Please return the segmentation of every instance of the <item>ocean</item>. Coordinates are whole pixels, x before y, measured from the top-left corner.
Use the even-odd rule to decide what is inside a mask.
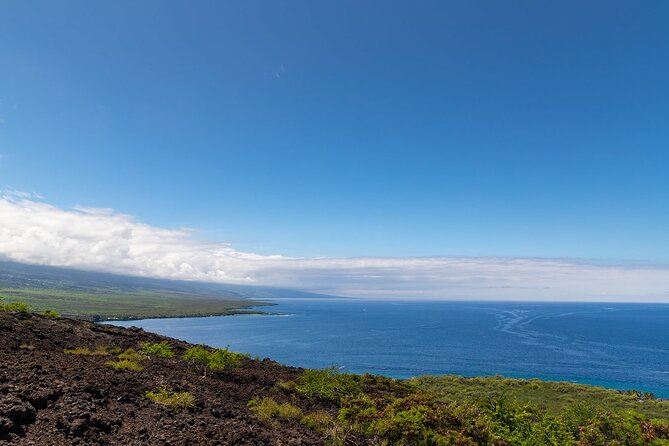
[[[275,315],[243,315],[199,318],[157,319],[112,322],[122,326],[139,326],[147,330],[194,343],[203,343],[272,359],[288,365],[312,368],[320,368],[336,365],[348,372],[381,374],[392,377],[405,378],[428,374],[454,374],[466,376],[501,375],[509,377],[560,380],[597,385],[615,389],[634,389],[652,392],[658,397],[669,398],[669,305],[643,304],[393,301],[357,299],[276,299],[276,306],[260,308]]]

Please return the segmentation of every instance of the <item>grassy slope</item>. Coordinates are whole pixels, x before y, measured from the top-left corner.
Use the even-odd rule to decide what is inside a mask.
[[[25,302],[37,311],[53,309],[62,314],[95,320],[106,319],[136,319],[152,317],[175,317],[232,314],[235,310],[266,304],[241,298],[225,298],[169,291],[151,290],[120,290],[91,288],[84,291],[78,291],[46,288],[42,289],[6,288],[0,290],[0,295],[5,297],[6,302]]]
[[[119,275],[46,266],[28,265],[12,262],[0,261],[0,296],[5,296],[7,302],[23,301],[37,311],[53,309],[65,315],[97,320],[102,319],[132,319],[152,317],[175,317],[216,315],[229,314],[243,308],[254,307],[268,304],[249,299],[268,299],[284,297],[300,297],[317,298],[325,296],[292,290],[264,287],[171,280]]]
[[[647,400],[600,387],[562,382],[543,381],[535,379],[531,380],[513,379],[498,377],[485,377],[469,378],[454,376],[428,376],[409,380],[418,388],[443,401],[456,401],[476,403],[492,398],[504,398],[538,406],[555,416],[574,404],[592,405],[604,410],[617,411],[634,410],[648,417],[669,420],[669,400]]]

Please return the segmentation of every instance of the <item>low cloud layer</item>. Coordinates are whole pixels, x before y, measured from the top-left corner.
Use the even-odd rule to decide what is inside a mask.
[[[26,193],[6,192],[0,199],[0,257],[18,262],[69,267],[151,277],[277,286],[332,294],[352,296],[412,298],[548,300],[655,301],[669,302],[669,268],[597,265],[561,260],[512,258],[299,258],[261,255],[239,251],[224,243],[197,241],[190,230],[161,228],[139,222],[133,217],[107,209],[79,207],[71,209],[62,209],[44,202],[38,197]]]

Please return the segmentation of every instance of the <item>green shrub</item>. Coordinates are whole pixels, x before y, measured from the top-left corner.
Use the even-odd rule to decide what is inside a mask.
[[[338,419],[339,425],[349,429],[357,435],[367,438],[381,440],[381,444],[412,445],[465,445],[494,444],[489,421],[477,408],[465,404],[437,402],[424,395],[413,394],[407,397],[395,399],[386,404],[378,400],[374,400],[362,394],[343,400]]]
[[[394,379],[378,375],[364,374],[358,377],[360,383],[363,389],[369,389],[386,392],[390,392],[397,396],[406,396],[413,388],[411,380],[404,380]]]
[[[338,420],[343,421],[349,421],[357,423],[362,422],[369,422],[376,418],[378,414],[377,402],[373,400],[368,396],[364,394],[360,394],[348,397],[343,400],[338,415]]]
[[[141,351],[145,355],[150,359],[156,357],[169,358],[174,356],[174,353],[171,348],[170,344],[166,341],[162,341],[158,343],[150,343],[146,342],[142,344]]]
[[[666,421],[645,419],[642,415],[633,411],[617,413],[606,412],[599,414],[586,426],[581,429],[579,445],[593,446],[600,445],[621,445],[630,446],[653,445],[662,446],[669,445],[669,426]]]
[[[61,315],[57,312],[54,310],[48,310],[41,312],[40,315],[46,318],[50,318],[57,319],[61,317]]]
[[[300,408],[289,403],[284,403],[280,404],[271,398],[266,397],[259,400],[250,400],[247,405],[249,408],[259,420],[268,424],[276,426],[276,420],[281,419],[299,421],[303,418],[303,414]]]
[[[305,415],[300,421],[300,423],[312,429],[323,433],[328,431],[334,425],[334,420],[332,416],[328,413],[324,411],[318,411]]]
[[[547,445],[563,446],[576,445],[576,439],[566,423],[557,417],[546,414],[535,407],[528,404],[522,404],[516,401],[509,402],[503,399],[499,399],[490,403],[486,409],[492,420],[492,427],[494,432],[501,437],[509,440],[512,444],[522,446]]]
[[[23,302],[11,302],[4,304],[0,303],[0,311],[15,312],[26,312],[30,311],[30,306],[27,304]]]
[[[117,355],[120,360],[127,360],[135,362],[138,362],[143,360],[147,358],[146,357],[145,355],[131,348],[128,348],[123,352]]]
[[[127,359],[124,359],[116,361],[108,361],[104,363],[118,370],[122,370],[139,371],[143,370],[143,368],[138,362]]]
[[[248,355],[229,351],[228,346],[224,349],[218,349],[210,350],[203,345],[200,345],[189,348],[183,355],[183,359],[190,362],[196,366],[203,374],[206,377],[208,370],[221,371],[230,373],[240,366],[242,358],[248,357]]]
[[[119,348],[113,347],[97,346],[94,351],[87,347],[78,347],[70,349],[65,349],[64,352],[66,354],[76,355],[93,356],[99,356],[115,354],[119,352]]]
[[[562,412],[561,417],[567,427],[575,437],[578,437],[582,427],[588,425],[597,417],[598,413],[596,406],[593,404],[587,404],[579,402],[571,405]]]
[[[293,381],[281,381],[276,384],[276,387],[287,392],[292,393],[297,393],[297,385],[298,384]]]
[[[424,438],[429,428],[427,425],[428,421],[429,408],[425,406],[420,405],[403,410],[395,411],[389,413],[372,424],[374,432],[381,436],[390,440],[395,443],[402,442],[409,442],[414,443]]]
[[[145,395],[154,402],[168,408],[178,411],[185,410],[194,406],[195,404],[195,398],[191,393],[184,391],[177,392],[165,386],[161,386],[156,392],[148,391]]]
[[[211,353],[204,345],[197,345],[186,350],[183,355],[183,359],[190,362],[198,367],[204,366],[206,375],[206,367],[208,366]]]
[[[656,398],[655,394],[649,392],[634,390],[623,390],[625,391],[620,391],[621,394],[633,397],[633,398],[641,400],[655,400]]]
[[[329,368],[316,370],[306,370],[300,378],[296,389],[298,393],[309,398],[316,398],[334,401],[340,401],[346,397],[358,394],[362,391],[355,375],[345,374],[341,373],[335,365]]]

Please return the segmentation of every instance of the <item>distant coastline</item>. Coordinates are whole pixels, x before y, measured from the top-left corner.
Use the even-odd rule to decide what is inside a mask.
[[[144,315],[140,316],[134,315],[129,315],[109,317],[88,318],[77,315],[73,315],[63,314],[63,316],[71,317],[77,319],[89,320],[95,322],[112,322],[133,321],[149,319],[173,319],[196,318],[200,318],[224,316],[259,315],[276,315],[273,313],[264,311],[254,310],[255,307],[274,306],[278,304],[269,302],[259,301],[245,307],[237,307],[233,309],[207,313],[206,312],[194,313],[188,313],[166,314]]]

